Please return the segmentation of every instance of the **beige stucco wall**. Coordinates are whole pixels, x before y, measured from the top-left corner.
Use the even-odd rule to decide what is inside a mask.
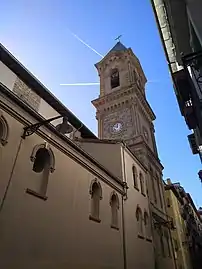
[[[122,144],[104,143],[105,142],[98,143],[79,141],[80,146],[83,148],[103,165],[110,169],[115,175],[119,175],[121,180],[126,181],[128,187],[127,194],[127,198],[124,202],[124,214],[125,232],[126,254],[127,264],[128,268],[146,268],[150,269],[154,268],[153,243],[152,241],[147,241],[146,238],[142,239],[138,237],[138,231],[136,215],[136,211],[137,205],[141,208],[143,215],[145,210],[149,215],[149,208],[148,197],[141,194],[140,190],[139,173],[141,172],[144,177],[144,188],[146,194],[146,185],[147,175],[145,169],[140,164],[137,160]],[[134,184],[132,170],[133,165],[135,165],[137,172],[138,177],[137,178],[138,183],[139,191],[135,188],[134,189]],[[143,255],[147,256],[147,259],[142,259]]]
[[[20,138],[22,134],[22,128],[19,123],[14,120],[11,116],[2,111],[1,107],[0,110],[0,115],[7,116],[5,117],[10,128],[9,137],[9,143],[7,143],[5,147],[0,144],[0,203],[1,203],[4,196],[5,191],[10,177],[11,175],[12,168],[14,163],[16,154],[18,150],[20,142]]]
[[[0,244],[0,268],[14,269],[19,268],[24,269],[31,268],[47,269],[54,268],[123,268],[123,262],[121,208],[121,196],[117,190],[120,204],[119,215],[119,230],[115,230],[110,227],[111,223],[111,210],[109,202],[111,192],[113,191],[113,187],[103,181],[102,178],[110,182],[113,180],[97,167],[88,161],[62,141],[56,141],[63,148],[64,152],[50,144],[55,156],[56,164],[54,173],[50,174],[47,193],[48,199],[44,201],[36,197],[26,193],[26,188],[30,188],[36,190],[39,186],[39,180],[38,175],[32,171],[32,164],[30,157],[33,147],[37,144],[44,143],[44,138],[35,134],[22,141],[21,147],[19,153],[13,173],[10,186],[0,214],[0,235],[1,239]],[[4,180],[9,177],[19,141],[23,125],[9,115],[4,110],[4,116],[8,122],[10,128],[15,128],[15,132],[10,132],[8,143],[4,148],[0,150],[4,159],[3,168],[1,171],[0,186],[0,194],[2,199],[5,189],[5,184]],[[100,202],[100,214],[101,222],[99,223],[89,220],[90,206],[91,198],[89,193],[91,181],[96,178],[101,182],[103,199]],[[73,155],[75,159],[69,157],[67,152]],[[53,141],[57,139],[51,134]],[[46,132],[46,130],[42,128],[42,132]],[[118,189],[118,183],[114,185]],[[83,160],[83,165],[79,162]]]
[[[147,241],[146,236],[145,229],[144,232],[144,238],[138,238],[138,232],[136,214],[136,209],[138,204],[141,209],[143,214],[145,210],[150,215],[149,210],[148,197],[141,194],[141,192],[134,188],[134,184],[132,172],[132,166],[135,165],[138,175],[141,171],[145,179],[144,183],[145,185],[145,194],[146,192],[146,172],[137,162],[131,155],[127,150],[123,150],[124,157],[125,161],[126,181],[128,186],[127,194],[128,198],[124,203],[124,212],[125,226],[126,236],[127,254],[128,268],[146,268],[150,269],[154,268],[154,259],[153,246],[153,242]],[[138,184],[140,189],[139,176],[138,178]],[[151,222],[151,215],[150,217],[149,217]]]
[[[79,141],[79,145],[92,156],[96,159],[116,176],[122,180],[122,166],[121,153],[121,149],[120,151],[121,146],[120,144],[106,143],[99,143],[87,142],[83,141]]]

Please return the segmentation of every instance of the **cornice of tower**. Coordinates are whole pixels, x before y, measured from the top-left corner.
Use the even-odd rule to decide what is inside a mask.
[[[96,69],[97,68],[99,75],[102,71],[103,73],[107,67],[108,68],[109,65],[114,62],[122,62],[127,60],[128,58],[128,50],[124,51],[117,51],[111,52],[104,57],[101,61],[95,64]]]
[[[141,112],[148,118],[149,116],[149,120],[155,120],[155,115],[145,97],[140,90],[137,85],[132,85],[132,86],[128,88],[129,87],[122,88],[109,94],[103,96],[96,99],[92,101],[92,103],[95,107],[96,108],[98,113],[104,113],[109,111],[114,111],[121,108],[122,107],[127,107],[133,103],[134,105],[138,105],[141,110]]]

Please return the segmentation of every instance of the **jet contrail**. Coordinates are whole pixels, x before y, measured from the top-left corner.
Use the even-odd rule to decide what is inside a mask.
[[[87,47],[98,55],[102,57],[103,59],[104,56],[97,51],[84,41],[71,31],[69,30],[72,35],[78,40],[82,43]]]
[[[90,83],[63,83],[59,85],[61,86],[91,86],[98,85],[101,83],[97,82],[94,82]],[[161,83],[164,81],[158,80],[148,80],[147,83]]]
[[[94,83],[65,83],[59,85],[61,86],[89,86],[98,85],[101,83],[96,83],[98,82]]]

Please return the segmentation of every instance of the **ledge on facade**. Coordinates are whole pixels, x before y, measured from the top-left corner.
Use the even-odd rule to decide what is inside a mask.
[[[152,242],[152,239],[150,238],[146,238],[146,241],[151,242]]]
[[[91,215],[89,215],[89,219],[99,223],[102,221],[100,219]]]
[[[138,238],[144,239],[145,237],[143,235],[139,234],[138,233]]]
[[[111,229],[112,228],[116,230],[119,230],[119,227],[114,225],[111,225]]]
[[[134,185],[134,187],[138,192],[139,190],[139,188],[138,187]]]
[[[37,192],[28,188],[26,189],[26,193],[27,193],[41,199],[45,201],[46,201],[48,197],[44,195],[40,194]]]

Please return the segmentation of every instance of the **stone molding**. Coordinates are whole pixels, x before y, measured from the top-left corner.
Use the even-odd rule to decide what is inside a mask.
[[[50,171],[52,174],[55,170],[55,159],[54,154],[52,150],[49,145],[47,147],[46,143],[42,143],[44,144],[39,144],[34,147],[31,154],[30,159],[33,163],[35,161],[37,152],[39,149],[43,148],[47,149],[50,157]]]
[[[91,196],[91,198],[93,194],[93,190],[92,189],[94,184],[97,184],[100,190],[100,199],[101,201],[103,197],[102,196],[102,187],[100,183],[96,177],[95,179],[91,181],[90,188],[89,189],[89,193]]]
[[[117,208],[118,210],[120,206],[119,201],[119,199],[117,193],[114,191],[112,191],[110,195],[110,202],[109,203],[111,207],[112,205],[112,196],[115,195],[117,200]]]
[[[8,143],[9,129],[8,123],[7,122],[4,116],[3,115],[3,114],[0,110],[0,123],[2,126],[0,141],[1,145],[4,146]]]

